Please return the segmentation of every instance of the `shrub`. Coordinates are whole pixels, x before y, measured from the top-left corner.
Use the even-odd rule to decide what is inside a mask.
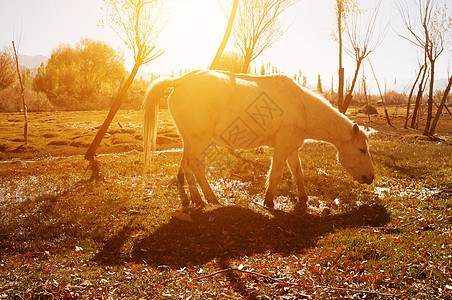
[[[377,110],[374,106],[366,104],[366,105],[363,106],[362,110],[359,111],[366,114],[377,115],[378,115],[378,111]]]
[[[17,112],[23,109],[20,88],[16,87],[13,87],[0,91],[0,112]],[[27,111],[50,111],[54,110],[54,106],[49,100],[45,94],[41,93],[34,92],[28,89],[25,89],[24,94],[25,98],[25,102],[27,106]]]

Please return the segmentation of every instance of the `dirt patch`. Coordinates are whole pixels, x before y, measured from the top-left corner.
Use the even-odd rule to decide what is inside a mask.
[[[67,140],[55,140],[51,141],[47,144],[49,145],[62,146],[69,145],[71,142]]]
[[[113,129],[106,132],[112,135],[121,134],[132,134],[136,133],[136,129],[130,128],[122,128],[118,129]]]
[[[77,137],[79,138],[75,138],[69,145],[75,147],[83,148],[87,148],[91,143],[92,142],[92,138],[90,139],[86,137]]]
[[[29,144],[23,144],[11,151],[15,153],[30,152],[34,152],[39,150],[33,146]]]
[[[113,145],[122,144],[136,144],[137,142],[137,141],[132,135],[128,134],[116,134],[112,137],[111,142]]]
[[[47,133],[43,134],[43,137],[46,138],[54,138],[58,136],[57,134],[51,133]]]

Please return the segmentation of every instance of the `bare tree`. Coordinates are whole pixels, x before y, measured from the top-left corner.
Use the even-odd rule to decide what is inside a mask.
[[[452,19],[444,12],[448,10],[445,3],[444,7],[440,7],[437,0],[413,0],[407,1],[397,0],[398,9],[405,26],[410,34],[411,38],[403,36],[402,37],[406,39],[424,51],[426,59],[428,60],[430,73],[429,80],[428,111],[425,128],[423,134],[429,136],[433,110],[433,102],[435,71],[435,65],[437,58],[441,55],[444,50],[444,36],[452,26]],[[410,9],[412,6],[416,7],[417,13],[413,16]]]
[[[247,0],[239,2],[238,15],[234,28],[234,32],[236,43],[240,50],[244,58],[244,63],[242,69],[243,74],[249,72],[250,63],[265,51],[283,35],[284,31],[280,22],[280,16],[289,8],[299,0]]]
[[[337,0],[335,7],[336,14],[337,36],[335,34],[334,37],[337,41],[339,46],[339,67],[338,74],[339,78],[338,91],[338,105],[339,109],[343,106],[344,82],[344,70],[342,62],[343,54],[343,44],[342,33],[344,29],[344,25],[348,22],[350,15],[360,12],[357,8],[358,4],[357,0]]]
[[[444,40],[444,44],[447,44],[449,47],[449,53],[452,54],[452,14],[448,15],[451,13],[447,8],[445,4],[443,9],[438,11],[434,17],[436,23],[437,29],[443,33]],[[442,109],[445,107],[447,110],[446,102],[449,94],[452,87],[452,76],[449,76],[448,84],[443,94],[442,99],[438,108],[435,116],[429,130],[429,135],[433,136],[435,132],[437,124],[442,113]]]
[[[99,176],[99,170],[98,163],[94,160],[95,152],[103,138],[112,120],[122,104],[122,100],[133,81],[138,71],[139,67],[152,61],[163,54],[162,50],[157,49],[156,44],[157,39],[167,23],[165,9],[165,0],[103,0],[106,6],[106,23],[117,35],[123,42],[126,47],[133,53],[134,59],[134,66],[125,83],[120,86],[117,97],[115,99],[105,120],[94,139],[88,148],[84,158],[90,162],[92,172],[91,179],[97,179]]]
[[[342,105],[338,108],[342,113],[346,112],[351,102],[354,89],[359,73],[361,65],[365,58],[369,56],[381,43],[386,30],[380,31],[377,35],[375,31],[377,22],[377,18],[381,4],[381,0],[380,0],[372,13],[367,25],[362,21],[363,14],[353,14],[345,28],[345,32],[347,37],[347,41],[345,46],[345,50],[349,55],[355,59],[356,65],[354,76],[349,89]],[[363,27],[364,31],[361,30]]]
[[[430,127],[429,135],[432,136],[434,135],[436,128],[438,122],[442,112],[442,110],[445,106],[445,104],[452,86],[452,76],[450,76],[447,87],[446,88],[443,94],[442,99],[439,106],[434,119]]]
[[[415,128],[419,113],[422,100],[422,98],[428,78],[428,69],[427,62],[425,62],[423,66],[422,76],[420,82],[419,80],[418,90],[417,94],[411,122],[410,128]]]
[[[425,63],[424,65],[420,66],[420,69],[416,78],[413,84],[409,94],[407,103],[406,116],[404,126],[405,129],[407,129],[408,123],[410,116],[411,101],[414,91],[419,80],[422,74],[425,67]]]

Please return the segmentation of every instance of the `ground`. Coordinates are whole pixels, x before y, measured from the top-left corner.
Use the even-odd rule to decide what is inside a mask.
[[[0,114],[0,298],[16,299],[137,298],[173,299],[295,299],[371,298],[450,299],[452,295],[452,144],[452,117],[445,114],[438,125],[437,140],[433,141],[421,135],[422,130],[403,129],[403,109],[390,108],[391,127],[381,115],[369,118],[352,108],[348,116],[360,124],[376,130],[372,135],[370,148],[377,176],[371,186],[356,184],[337,162],[335,148],[325,143],[308,143],[300,151],[309,196],[309,215],[301,216],[293,210],[292,201],[296,195],[289,171],[285,170],[276,200],[281,210],[270,211],[260,206],[272,149],[260,148],[231,155],[221,149],[213,159],[208,160],[208,178],[221,203],[183,212],[174,179],[181,159],[180,141],[167,111],[160,112],[158,150],[149,172],[143,173],[141,138],[141,112],[120,110],[98,152],[103,180],[96,182],[87,181],[90,174],[83,156],[107,112],[58,112],[29,114],[29,145],[23,143],[23,117],[19,114]]]

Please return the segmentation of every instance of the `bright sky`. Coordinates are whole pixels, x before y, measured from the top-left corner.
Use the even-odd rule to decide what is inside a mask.
[[[104,17],[101,0],[0,0],[0,47],[9,46],[13,37],[20,42],[21,54],[50,56],[52,49],[63,43],[74,45],[83,37],[105,41],[114,48],[123,50],[128,60],[128,66],[132,64],[129,53],[122,45],[120,41],[108,27],[102,28],[97,25],[98,21]],[[311,84],[317,82],[317,75],[320,73],[325,90],[330,88],[332,75],[336,79],[338,64],[337,44],[331,38],[334,20],[333,11],[335,0],[300,0],[285,16],[283,21],[288,29],[283,37],[266,52],[253,63],[260,70],[261,62],[270,62],[291,76],[301,70]],[[178,5],[172,12],[172,19],[162,34],[158,45],[166,54],[141,69],[148,72],[170,74],[173,69],[177,75],[179,69],[207,68],[213,58],[223,36],[227,20],[217,0],[177,0]],[[418,51],[412,44],[398,36],[398,34],[408,35],[401,21],[393,0],[383,0],[380,16],[384,26],[388,21],[391,25],[381,46],[370,56],[381,85],[386,81],[389,90],[396,80],[400,82],[414,77],[418,62]],[[447,77],[451,56],[450,52],[445,52],[437,65],[438,79]],[[346,77],[352,77],[354,70],[354,60],[344,55],[344,62]],[[362,9],[371,9],[377,0],[360,0]],[[364,68],[369,81],[374,79],[367,64]],[[227,48],[232,48],[234,44],[231,38]],[[439,0],[446,1],[452,9],[452,0]]]

